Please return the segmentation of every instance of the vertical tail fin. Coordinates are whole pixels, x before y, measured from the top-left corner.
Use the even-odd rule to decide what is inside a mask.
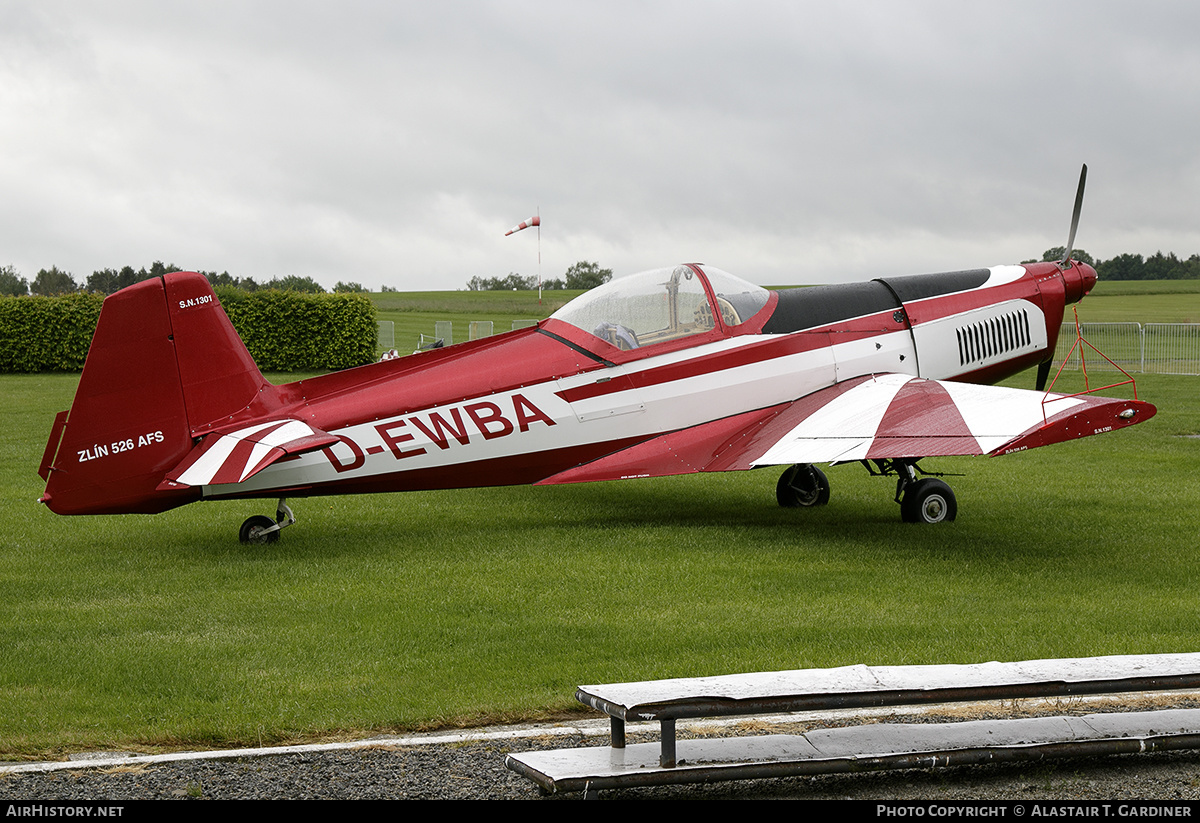
[[[40,471],[48,483],[41,501],[58,514],[154,513],[197,499],[200,490],[155,491],[162,478],[191,451],[195,435],[246,412],[275,391],[261,374],[203,276],[195,273],[172,273],[124,289],[106,298],[71,409],[57,417]]]

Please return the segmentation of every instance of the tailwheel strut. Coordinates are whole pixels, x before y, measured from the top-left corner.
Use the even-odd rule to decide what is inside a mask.
[[[286,503],[285,498],[280,498],[277,504],[277,509],[275,519],[261,515],[256,515],[249,518],[242,524],[239,533],[239,542],[251,544],[266,544],[278,542],[280,530],[295,523],[296,519],[291,509]]]

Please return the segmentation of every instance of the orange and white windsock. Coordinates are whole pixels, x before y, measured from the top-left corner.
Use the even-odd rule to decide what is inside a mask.
[[[540,216],[534,216],[528,220],[517,225],[504,234],[507,236],[524,229],[535,226],[540,226]]]

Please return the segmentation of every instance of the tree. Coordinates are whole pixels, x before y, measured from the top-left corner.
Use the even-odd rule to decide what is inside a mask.
[[[601,269],[597,262],[579,261],[567,270],[565,274],[565,289],[590,289],[603,284],[612,279],[612,269]]]
[[[333,293],[357,293],[366,292],[367,290],[362,284],[355,282],[346,283],[339,281],[333,288]]]
[[[207,272],[204,273],[210,284],[214,288],[218,286],[231,287],[238,287],[240,282],[226,271],[219,274]]]
[[[1124,281],[1144,279],[1144,260],[1141,254],[1132,254],[1126,253],[1102,262],[1096,265],[1098,277],[1102,280]]]
[[[19,276],[12,265],[7,265],[0,268],[0,295],[20,296],[24,296],[29,293],[28,284],[25,278]]]
[[[523,277],[515,272],[511,272],[505,277],[482,278],[478,276],[472,277],[467,283],[468,290],[473,291],[498,290],[531,290],[537,288],[537,282],[534,276]]]
[[[1160,250],[1145,260],[1145,271],[1144,278],[1155,280],[1180,279],[1183,277],[1184,268],[1181,262],[1173,252],[1165,255]]]
[[[156,261],[150,266],[149,277],[158,277],[168,273],[182,271],[181,268],[172,263],[166,265],[160,261]]]
[[[1042,261],[1061,261],[1066,252],[1066,246],[1058,246],[1047,250],[1043,254]],[[1094,266],[1096,263],[1092,256],[1082,249],[1076,248],[1071,251],[1071,257],[1078,262]]]
[[[88,277],[84,288],[88,291],[106,294],[110,294],[140,282],[172,272],[183,271],[183,269],[173,264],[165,264],[160,261],[155,261],[148,270],[144,267],[136,270],[131,266],[127,265],[118,270],[107,268],[95,271]]]
[[[501,281],[499,288],[503,290],[531,290],[536,288],[538,279],[534,276],[523,277],[516,272],[510,272],[508,276]]]
[[[294,275],[290,275],[283,278],[276,278],[265,284],[264,288],[315,294],[325,293],[325,289],[318,283],[310,277],[302,277]]]
[[[48,269],[41,269],[30,286],[32,294],[48,296],[70,293],[77,291],[79,287],[72,275],[68,272],[60,270],[55,265]]]
[[[130,286],[147,279],[151,276],[144,268],[135,271],[132,266],[126,265],[121,268],[117,275],[116,287],[118,290]]]
[[[252,277],[238,278],[231,275],[226,271],[224,271],[219,274],[212,272],[201,272],[208,280],[213,287],[227,287],[239,289],[248,292],[252,292],[260,288]]]
[[[119,272],[110,268],[94,271],[87,279],[85,288],[89,292],[106,294],[111,294],[119,289],[118,283]]]

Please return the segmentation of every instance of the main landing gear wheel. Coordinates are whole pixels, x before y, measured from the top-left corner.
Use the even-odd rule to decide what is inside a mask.
[[[901,506],[902,518],[904,522],[929,524],[953,521],[958,513],[955,495],[947,484],[940,480],[931,478],[926,478],[909,485],[905,491]]]
[[[241,543],[254,544],[267,544],[276,542],[279,538],[279,531],[276,527],[276,523],[271,517],[256,515],[247,519],[242,525],[239,532],[239,539]]]
[[[778,504],[782,507],[812,507],[825,505],[829,502],[830,488],[826,475],[818,468],[810,464],[797,464],[785,470],[779,479],[776,491]]]

